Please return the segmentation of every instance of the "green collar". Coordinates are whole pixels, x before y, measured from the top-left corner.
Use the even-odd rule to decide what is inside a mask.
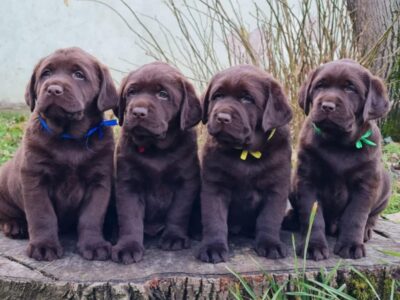
[[[373,146],[377,146],[376,143],[368,139],[372,134],[372,130],[370,129],[360,137],[361,138],[356,141],[356,145],[355,143],[357,149],[361,149],[363,146],[363,142],[366,145]]]
[[[361,149],[363,148],[363,144],[370,146],[377,146],[376,143],[368,139],[372,134],[372,130],[370,129],[369,129],[356,141],[355,146],[357,149]],[[312,123],[312,124],[314,131],[317,135],[321,135],[322,134],[322,130],[314,123]]]
[[[322,130],[314,123],[312,123],[312,124],[314,131],[317,135],[321,135],[322,134]]]

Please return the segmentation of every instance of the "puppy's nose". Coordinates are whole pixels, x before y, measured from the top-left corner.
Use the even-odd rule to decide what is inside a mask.
[[[48,95],[59,96],[63,94],[63,87],[59,85],[55,84],[51,85],[49,85],[46,92],[47,94]]]
[[[336,104],[332,102],[324,102],[326,101],[322,102],[321,109],[325,112],[329,112],[327,113],[335,111],[336,107]]]
[[[148,114],[148,109],[144,107],[134,107],[133,110],[133,116],[137,118],[146,118]]]
[[[217,122],[227,124],[231,123],[231,115],[227,113],[217,113]]]

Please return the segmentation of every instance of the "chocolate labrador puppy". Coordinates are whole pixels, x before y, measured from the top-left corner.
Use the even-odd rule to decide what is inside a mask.
[[[199,193],[200,183],[200,172],[197,151],[197,141],[196,132],[192,129],[201,119],[201,106],[193,87],[178,70],[165,63],[157,62],[145,65],[128,75],[121,84],[118,111],[119,122],[122,127],[121,135],[116,151],[116,199],[119,227],[119,239],[112,251],[112,260],[126,264],[140,261],[143,255],[143,233],[154,236],[161,232],[160,247],[165,250],[176,250],[189,247],[188,227],[192,206]]]
[[[339,236],[333,252],[344,258],[360,258],[365,256],[364,243],[371,238],[372,229],[379,215],[387,204],[390,192],[390,179],[381,162],[381,136],[375,120],[385,115],[390,108],[384,84],[361,65],[351,60],[339,60],[322,65],[311,73],[301,88],[299,96],[299,104],[308,116],[301,131],[298,155],[298,164],[294,182],[294,191],[291,200],[295,215],[300,221],[303,234],[307,231],[310,212],[314,202],[318,201],[318,208],[308,249],[308,257],[315,260],[327,259],[329,254],[325,233]],[[303,251],[303,245],[298,251]]]
[[[114,143],[110,123],[103,120],[103,112],[117,105],[118,97],[108,70],[93,57],[79,48],[68,48],[59,50],[44,58],[36,65],[26,90],[25,99],[32,112],[20,146],[13,159],[7,162],[0,170],[0,220],[4,234],[11,238],[23,238],[29,236],[27,255],[35,259],[51,261],[62,256],[63,250],[58,237],[58,230],[66,230],[77,225],[78,237],[78,251],[86,259],[106,260],[110,255],[111,245],[103,239],[102,230],[104,217],[109,200],[112,176]]]
[[[228,252],[228,232],[237,233],[241,232],[255,235],[255,250],[261,256],[274,259],[283,257],[287,254],[280,240],[280,228],[285,212],[290,186],[291,154],[290,137],[288,124],[292,117],[292,113],[281,86],[268,73],[249,65],[242,65],[230,68],[215,75],[208,87],[204,97],[203,108],[203,123],[207,123],[207,127],[209,135],[203,151],[202,187],[201,196],[201,208],[203,231],[203,239],[197,256],[202,261],[215,263],[226,261]]]

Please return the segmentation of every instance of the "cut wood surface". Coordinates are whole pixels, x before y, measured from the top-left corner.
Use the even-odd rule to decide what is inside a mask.
[[[194,252],[198,246],[198,242],[193,242],[192,249],[173,252],[167,252],[157,249],[153,242],[148,242],[144,258],[140,263],[125,266],[111,262],[86,261],[76,254],[74,237],[65,237],[61,239],[66,252],[62,259],[51,262],[38,262],[26,257],[27,240],[13,240],[6,238],[1,234],[0,241],[0,299],[163,299],[224,299],[229,297],[229,287],[235,280],[233,275],[227,270],[227,266],[250,280],[255,289],[263,290],[267,283],[262,274],[261,269],[279,281],[289,277],[294,273],[294,260],[291,242],[291,233],[283,231],[282,236],[290,250],[287,258],[274,261],[258,257],[251,247],[251,239],[232,239],[229,262],[215,265],[200,262],[195,259]],[[382,253],[381,251],[400,251],[400,224],[381,220],[378,225],[372,240],[367,243],[367,257],[359,260],[342,260],[343,269],[350,264],[360,270],[400,278],[400,258]],[[323,267],[330,269],[338,263],[339,258],[333,254],[334,239],[330,237],[331,255],[329,259],[321,262],[307,261],[307,271],[312,277]],[[298,268],[302,267],[301,259]]]

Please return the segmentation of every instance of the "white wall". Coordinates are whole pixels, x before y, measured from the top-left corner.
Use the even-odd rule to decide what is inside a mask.
[[[133,69],[137,66],[152,61],[135,42],[136,37],[128,28],[121,18],[108,8],[93,1],[67,0],[68,6],[61,0],[0,0],[0,106],[16,103],[20,104],[24,103],[23,97],[25,88],[35,64],[41,58],[62,47],[78,46],[91,53],[104,63],[113,69],[128,71]],[[159,19],[173,32],[179,31],[174,18],[166,7],[163,0],[124,0],[138,13],[142,13]],[[117,0],[102,0],[124,14],[130,24],[135,24],[135,21],[121,1]],[[236,0],[232,2],[239,3],[247,22],[255,26],[255,20],[249,16],[248,12],[253,6],[253,1],[247,0]],[[148,24],[162,44],[161,34],[156,23],[149,20]],[[113,79],[118,83],[124,74],[118,71],[112,70]],[[230,10],[229,5],[225,6]]]
[[[113,68],[127,71],[136,67],[126,62],[125,59],[139,65],[151,61],[135,43],[135,37],[119,17],[109,9],[93,2],[79,1],[68,1],[69,5],[65,5],[63,0],[0,0],[0,104],[23,102],[23,98],[25,86],[29,79],[35,63],[42,57],[61,47],[78,46],[91,53],[104,63]],[[135,0],[130,3],[138,12],[149,13],[157,12],[158,17],[173,20],[167,10],[158,9],[162,4],[162,0]],[[111,6],[118,8],[122,7],[118,0],[106,0]],[[124,74],[116,71],[112,71],[114,79],[118,82]]]

